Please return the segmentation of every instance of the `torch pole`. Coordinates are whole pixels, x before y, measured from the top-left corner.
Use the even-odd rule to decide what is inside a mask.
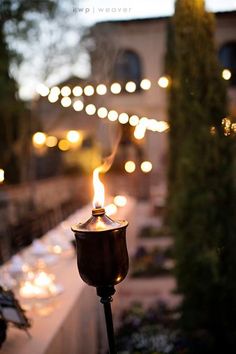
[[[97,290],[97,295],[101,297],[101,300],[100,300],[104,307],[104,311],[106,324],[107,334],[110,354],[116,354],[115,340],[113,324],[112,312],[111,309],[112,295],[114,295],[115,291],[114,287],[113,286],[110,286],[106,287],[98,287]]]

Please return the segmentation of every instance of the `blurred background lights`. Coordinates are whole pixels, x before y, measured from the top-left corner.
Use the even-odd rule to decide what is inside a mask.
[[[145,173],[149,173],[152,169],[152,163],[149,161],[145,161],[141,163],[141,170]]]
[[[118,119],[121,124],[125,124],[128,123],[129,119],[129,117],[127,113],[122,113],[119,115],[119,119]]]
[[[111,86],[111,92],[114,94],[118,94],[121,92],[121,88],[122,89],[120,84],[118,83],[113,83]]]
[[[68,140],[64,139],[61,139],[58,144],[59,149],[62,151],[68,151],[70,147],[70,142],[69,144]]]
[[[76,86],[74,87],[72,92],[75,97],[78,97],[82,95],[83,94],[83,90],[80,86]]]
[[[231,76],[231,74],[230,70],[226,69],[225,68],[222,72],[222,76],[224,80],[230,80]]]
[[[133,173],[135,171],[136,167],[135,163],[132,161],[127,161],[125,164],[125,171],[128,173]]]
[[[108,114],[108,110],[104,107],[100,107],[97,112],[97,115],[101,118],[106,118]]]
[[[151,87],[151,83],[149,79],[143,79],[140,84],[140,87],[144,90],[149,90]]]
[[[131,93],[135,92],[136,88],[136,86],[135,82],[131,81],[129,81],[128,83],[127,81],[125,88],[127,92]]]
[[[49,147],[55,147],[57,145],[58,141],[57,137],[53,136],[47,136],[46,139],[46,145]]]
[[[120,207],[124,207],[127,203],[127,199],[126,197],[121,195],[118,195],[114,197],[114,202],[116,206]]]
[[[64,107],[69,107],[70,106],[72,102],[70,98],[71,97],[63,97],[61,100],[61,105]]]
[[[99,84],[96,89],[97,94],[101,95],[105,95],[107,92],[107,87],[103,84]]]
[[[117,206],[114,204],[112,203],[106,206],[105,207],[105,211],[108,216],[114,215],[117,211]]]
[[[160,77],[158,81],[158,85],[162,88],[167,88],[169,85],[169,79],[165,76],[161,76],[163,77]]]
[[[118,118],[118,113],[114,110],[110,110],[112,111],[109,111],[108,115],[108,119],[111,121],[116,121]]]
[[[46,140],[46,135],[42,132],[37,132],[33,135],[32,139],[34,147],[35,146],[41,146],[45,144]]]
[[[3,183],[5,178],[5,174],[4,170],[0,168],[0,183]]]
[[[69,86],[65,86],[61,88],[61,95],[64,96],[69,96],[71,94],[71,90]]]
[[[69,130],[66,136],[67,140],[71,143],[78,143],[80,141],[81,135],[78,131],[74,130],[70,130],[70,132]]]
[[[139,124],[135,127],[134,133],[134,137],[138,140],[140,140],[144,138],[146,130],[146,127]]]
[[[82,111],[84,107],[84,103],[80,100],[77,100],[73,103],[73,107],[75,111]]]
[[[58,100],[59,96],[54,94],[50,93],[48,97],[48,99],[50,103],[54,103]]]
[[[132,126],[137,126],[139,122],[139,117],[136,115],[132,115],[129,119],[129,124]]]
[[[59,96],[60,94],[60,88],[56,86],[52,87],[50,91],[50,95]]]
[[[46,85],[42,84],[38,84],[40,85],[37,85],[36,89],[37,93],[41,95],[42,97],[46,97],[49,93],[49,89]]]
[[[84,89],[84,94],[87,96],[92,96],[93,95],[95,91],[92,85],[87,85]]]
[[[86,106],[85,110],[88,115],[94,115],[96,113],[96,109],[95,105],[91,104],[90,104]]]

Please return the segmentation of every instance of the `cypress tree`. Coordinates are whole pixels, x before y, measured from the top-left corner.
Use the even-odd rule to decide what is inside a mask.
[[[221,76],[221,71],[214,42],[214,16],[206,12],[203,0],[176,0],[175,13],[170,24],[167,49],[167,70],[172,79],[172,84],[169,92],[170,138],[169,202],[169,218],[176,241],[176,272],[179,290],[183,295],[180,324],[189,336],[207,339],[208,347],[204,352],[226,352],[236,344],[236,287],[234,277],[236,273],[236,228],[233,207],[235,192],[233,182],[233,162],[232,139],[225,136],[222,127],[222,120],[227,114],[226,88]]]

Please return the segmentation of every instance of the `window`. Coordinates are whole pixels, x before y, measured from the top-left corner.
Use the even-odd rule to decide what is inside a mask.
[[[231,73],[231,76],[230,83],[232,86],[236,86],[236,42],[230,42],[225,44],[220,48],[219,55],[220,61],[224,69],[229,69]]]
[[[139,57],[138,54],[133,51],[129,50],[122,50],[118,55],[114,66],[113,79],[115,81],[117,81],[124,84],[129,81],[134,81],[136,84],[138,89],[141,79],[141,62]]]

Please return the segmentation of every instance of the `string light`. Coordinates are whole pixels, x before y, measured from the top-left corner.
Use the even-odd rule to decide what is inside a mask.
[[[112,87],[110,88],[112,93],[115,94],[119,94],[121,92],[121,88],[122,89],[120,84],[118,83],[114,83],[110,86]]]
[[[126,83],[125,88],[127,92],[132,93],[136,91],[136,86],[135,82],[130,81]]]
[[[138,124],[135,128],[134,133],[134,137],[138,140],[140,140],[144,138],[146,130],[146,127],[144,125],[140,124]]]
[[[152,163],[149,161],[143,161],[141,164],[141,170],[145,173],[149,173],[152,169]]]
[[[33,145],[36,147],[43,146],[45,144],[46,140],[46,134],[45,134],[42,132],[37,132],[33,135],[32,139]]]
[[[94,115],[96,112],[96,108],[94,104],[90,104],[86,106],[85,109],[86,113],[89,115]]]
[[[132,115],[129,119],[129,124],[132,126],[137,126],[139,122],[139,117],[136,115]]]
[[[125,171],[128,173],[133,173],[135,171],[136,167],[135,163],[132,161],[127,161],[125,164]]]
[[[230,70],[229,69],[225,69],[222,71],[222,75],[223,79],[228,81],[228,79],[229,81],[232,75]]]
[[[99,118],[106,118],[108,114],[108,110],[104,107],[100,107],[97,111],[97,116],[98,114]]]
[[[65,86],[61,88],[61,95],[64,96],[69,96],[71,94],[71,90],[69,86]]]
[[[128,123],[129,119],[129,117],[127,113],[122,113],[120,114],[118,119],[121,124],[124,124]]]
[[[70,142],[69,144],[68,140],[64,139],[61,139],[58,144],[59,149],[62,151],[68,151],[70,147]]]
[[[61,95],[60,94],[60,88],[56,86],[55,86],[51,88],[50,93],[51,94],[57,96]]]
[[[3,183],[5,179],[5,172],[1,167],[0,169],[0,183]]]
[[[82,111],[84,107],[84,103],[80,100],[77,100],[73,103],[73,107],[75,111]]]
[[[75,86],[72,91],[73,95],[76,97],[80,97],[83,93],[83,89],[79,86]]]
[[[74,130],[70,130],[69,132],[68,130],[67,137],[66,135],[68,141],[71,143],[78,143],[80,140],[81,139],[81,135],[78,131]]]
[[[105,95],[107,92],[107,87],[103,84],[99,84],[96,89],[97,94],[100,95]]]
[[[93,95],[95,91],[92,85],[87,85],[84,89],[84,94],[87,96],[92,96]]]
[[[50,103],[54,103],[58,100],[59,96],[54,94],[50,93],[48,97],[48,99]]]
[[[140,84],[140,87],[144,90],[149,90],[151,87],[151,81],[148,79],[143,79]]]
[[[55,147],[57,145],[58,141],[57,137],[53,136],[47,136],[46,139],[46,143],[47,147]]]
[[[163,77],[160,77],[158,81],[158,85],[162,88],[167,88],[169,85],[169,79],[165,76],[161,76]]]
[[[119,115],[117,114],[119,113],[114,110],[110,110],[112,111],[109,111],[108,115],[108,119],[111,121],[116,121],[117,120]]]
[[[71,97],[63,97],[61,100],[61,105],[64,107],[69,107],[70,106],[72,102],[70,98]]]
[[[40,85],[37,85],[36,89],[37,93],[41,95],[42,97],[46,97],[49,93],[49,89],[46,85],[42,84],[38,84]]]

